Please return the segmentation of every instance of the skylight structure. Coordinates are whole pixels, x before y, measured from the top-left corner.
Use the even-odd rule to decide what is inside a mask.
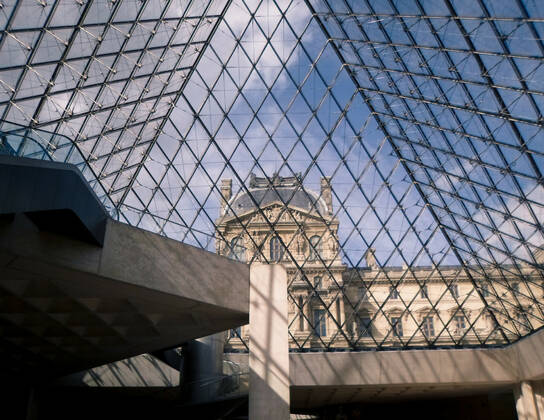
[[[452,332],[461,327],[475,336],[477,345],[506,344],[538,329],[544,322],[543,285],[544,125],[544,7],[536,0],[501,2],[486,0],[322,0],[204,1],[154,0],[80,1],[4,1],[0,10],[0,119],[71,137],[124,221],[212,251],[228,241],[215,229],[221,206],[221,179],[232,179],[232,190],[247,193],[257,209],[261,203],[250,193],[252,174],[260,178],[296,177],[299,187],[290,197],[280,193],[286,214],[291,214],[290,201],[306,191],[320,192],[322,177],[330,177],[332,208],[332,217],[338,220],[338,256],[348,269],[366,267],[370,248],[377,268],[395,268],[397,274],[387,277],[401,312],[391,318],[391,334],[399,335],[402,317],[410,316],[414,298],[397,297],[396,288],[404,281],[415,281],[432,310],[449,298],[453,310],[435,319],[432,329],[427,316],[415,321],[428,346],[438,345],[437,337],[448,337],[450,346],[462,346],[464,336]],[[268,259],[262,245],[277,237],[286,257],[302,274],[308,262],[296,258],[276,230],[277,221],[261,211],[269,228],[269,236],[249,245],[256,250],[249,260]],[[363,341],[344,336],[347,348],[385,347],[386,339]],[[451,284],[452,272],[473,284],[470,293],[458,295]],[[426,282],[442,281],[444,294],[425,298]],[[364,297],[375,304],[377,314],[385,313],[387,302],[374,297],[370,287]],[[476,321],[484,316],[492,320],[494,328],[484,333],[475,329]],[[336,293],[354,308],[363,298],[348,297],[339,283]],[[323,310],[341,332],[346,320],[339,320],[328,306]],[[473,298],[481,300],[481,310],[468,314],[466,301]],[[410,347],[410,340],[399,340],[397,346]],[[329,261],[320,261],[325,270],[332,270]],[[316,289],[320,286],[307,279],[308,286]],[[320,346],[332,350],[334,341]],[[308,304],[292,299],[298,308]],[[312,211],[323,212],[317,203]]]

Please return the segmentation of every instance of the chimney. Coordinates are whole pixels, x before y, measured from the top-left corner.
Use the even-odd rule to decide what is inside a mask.
[[[222,216],[226,213],[227,209],[227,203],[230,199],[232,195],[232,179],[222,179],[220,188],[221,192],[221,216]]]
[[[333,213],[332,204],[332,198],[331,185],[330,183],[331,177],[322,177],[321,180],[321,197],[325,202],[327,209],[328,213],[331,214]]]

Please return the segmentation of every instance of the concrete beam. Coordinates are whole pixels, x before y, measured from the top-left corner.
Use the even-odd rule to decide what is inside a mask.
[[[102,247],[54,233],[41,231],[26,216],[19,214],[11,220],[0,222],[0,319],[6,327],[0,347],[5,355],[0,362],[0,374],[23,380],[63,375],[144,353],[176,346],[189,340],[246,324],[249,318],[249,267],[245,264],[108,219]]]
[[[460,349],[458,350],[411,350],[378,352],[314,353],[291,353],[291,385],[296,386],[318,386],[322,385],[343,386],[374,386],[439,384],[481,384],[514,383],[518,375],[516,363],[505,350]]]
[[[72,374],[59,379],[51,385],[56,386],[108,387],[136,387],[140,388],[159,387],[175,387],[179,385],[180,375],[179,370],[174,369],[150,354],[140,355],[97,367],[84,371]]]

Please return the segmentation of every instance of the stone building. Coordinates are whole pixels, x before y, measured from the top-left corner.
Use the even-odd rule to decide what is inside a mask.
[[[529,305],[531,298],[543,295],[542,280],[534,268],[518,266],[495,266],[481,267],[442,266],[438,267],[420,266],[409,267],[379,266],[372,247],[365,251],[366,267],[352,268],[343,263],[338,240],[339,219],[333,213],[330,178],[322,177],[320,193],[304,188],[298,176],[285,178],[275,175],[271,178],[251,177],[248,190],[233,194],[231,179],[223,180],[221,186],[222,199],[221,214],[216,223],[216,244],[218,253],[244,262],[261,261],[284,264],[289,275],[289,327],[291,348],[300,350],[316,348],[342,349],[378,347],[496,345],[523,335],[532,327],[541,327],[542,308]],[[245,351],[250,329],[246,326],[229,332],[226,351]],[[502,332],[496,327],[497,323],[508,326]]]

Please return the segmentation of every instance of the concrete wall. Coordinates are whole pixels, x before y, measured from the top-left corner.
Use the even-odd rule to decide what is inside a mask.
[[[360,386],[371,385],[466,384],[511,384],[526,380],[536,380],[544,377],[544,329],[505,348],[479,349],[409,350],[373,352],[348,352],[290,353],[290,380],[292,386],[356,385]]]

